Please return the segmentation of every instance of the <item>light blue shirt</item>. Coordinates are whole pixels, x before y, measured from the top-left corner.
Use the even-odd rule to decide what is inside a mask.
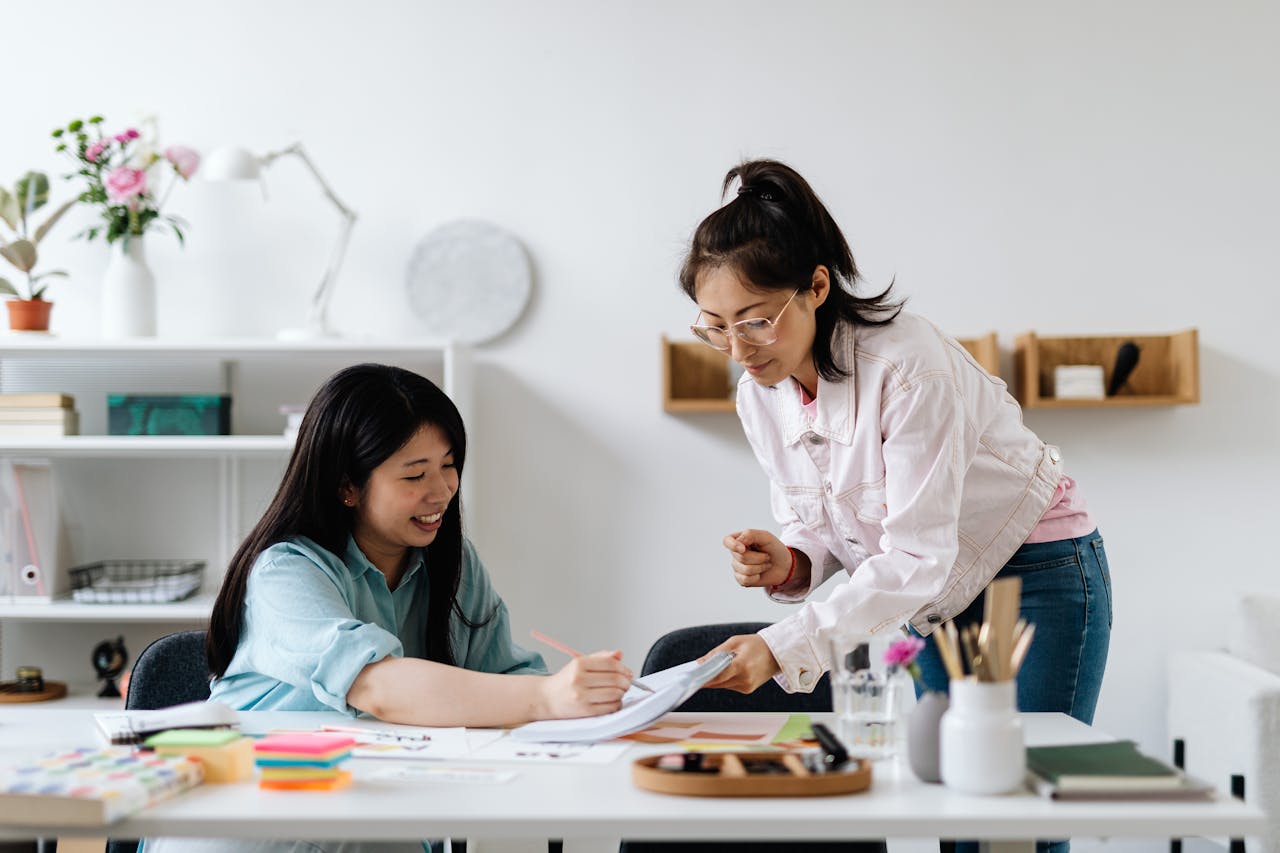
[[[384,574],[371,564],[350,536],[341,558],[304,536],[271,545],[258,557],[249,575],[239,644],[225,675],[213,682],[211,698],[239,710],[336,710],[355,715],[345,696],[364,666],[390,656],[425,658],[425,630],[428,614],[427,552],[417,548],[411,553],[408,567],[395,591],[389,591]],[[508,613],[469,540],[465,540],[457,600],[460,609],[477,627],[469,627],[454,615],[451,621],[451,645],[456,664],[467,669],[490,673],[545,674],[543,658],[512,643]]]

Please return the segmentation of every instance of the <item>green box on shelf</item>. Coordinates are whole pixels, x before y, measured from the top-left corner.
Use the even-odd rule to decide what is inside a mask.
[[[108,435],[156,436],[161,435],[213,436],[231,434],[230,395],[130,395],[112,394],[107,396],[108,412]]]

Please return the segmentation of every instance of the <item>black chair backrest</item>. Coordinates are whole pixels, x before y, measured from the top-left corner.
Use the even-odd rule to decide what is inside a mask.
[[[675,710],[699,712],[775,712],[816,713],[829,712],[833,709],[829,681],[825,673],[812,692],[788,694],[771,680],[749,695],[723,689],[702,689]],[[755,633],[770,624],[763,622],[741,622],[695,626],[674,630],[659,638],[651,647],[643,663],[642,674],[648,674],[698,658],[732,636]]]
[[[152,642],[138,657],[130,677],[125,709],[158,709],[189,702],[208,700],[210,696],[210,674],[205,649],[206,630],[189,630],[166,635]]]

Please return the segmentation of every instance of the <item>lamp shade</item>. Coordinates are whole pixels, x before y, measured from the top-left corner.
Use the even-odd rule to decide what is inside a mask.
[[[213,150],[204,160],[202,172],[206,181],[251,180],[260,178],[261,160],[245,149],[234,147],[226,147]]]

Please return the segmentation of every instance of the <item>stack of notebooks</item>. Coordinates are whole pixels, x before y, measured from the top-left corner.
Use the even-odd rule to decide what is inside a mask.
[[[352,781],[349,771],[342,770],[340,765],[350,757],[355,740],[346,735],[298,733],[271,735],[261,739],[254,747],[256,763],[260,771],[259,788],[277,790],[335,790],[346,786]]]
[[[0,438],[43,438],[79,435],[79,420],[72,395],[56,393],[0,393]]]
[[[1118,799],[1163,800],[1212,799],[1213,786],[1187,776],[1179,770],[1140,752],[1133,741],[1112,742],[1026,748],[1028,782],[1037,793],[1056,799]]]
[[[58,753],[27,763],[0,769],[0,824],[56,824],[66,826],[98,826],[112,823],[159,801],[200,784],[204,777],[201,763],[184,757],[164,757],[123,747],[76,749]]]

